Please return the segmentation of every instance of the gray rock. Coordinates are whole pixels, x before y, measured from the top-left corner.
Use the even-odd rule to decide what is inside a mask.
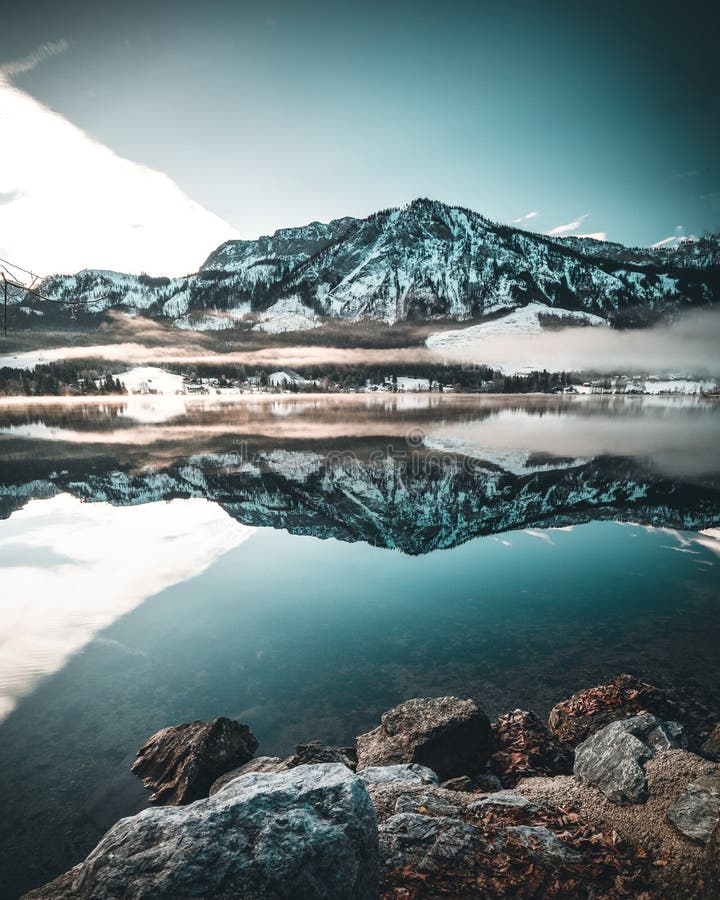
[[[337,748],[326,745],[319,741],[314,741],[297,745],[295,754],[286,760],[287,768],[293,768],[301,765],[331,763],[341,763],[354,771],[357,766],[357,758],[354,748]]]
[[[486,855],[496,850],[499,845],[497,841],[489,840],[481,830],[460,820],[450,817],[435,817],[411,813],[402,813],[389,818],[380,828],[380,853],[381,865],[384,871],[409,867],[421,873],[431,873],[462,868],[466,860]]]
[[[143,780],[144,785],[154,791],[149,800],[157,804],[182,805],[207,796],[211,785],[222,775],[250,761],[259,743],[248,726],[220,716],[211,722],[197,721],[163,729],[152,736],[139,750],[131,771]]]
[[[410,700],[384,713],[379,727],[357,738],[358,770],[373,766],[406,763],[418,763],[432,769],[443,780],[476,772],[489,757],[491,750],[490,724],[487,717],[472,700],[463,700],[453,697]]]
[[[80,866],[31,895],[36,900],[182,900],[186,898],[308,900],[375,900],[379,891],[378,840],[375,812],[364,783],[343,765],[303,766],[281,774],[252,773],[235,780],[215,796],[184,807],[150,809],[118,822]]]
[[[539,808],[537,804],[518,794],[503,792],[497,792],[488,797],[484,797],[467,805],[467,810],[479,815],[495,810],[503,811],[514,810],[530,814],[536,813]]]
[[[668,808],[667,816],[683,835],[691,839],[703,843],[708,844],[720,820],[720,774],[707,774],[690,783],[685,793]]]
[[[549,866],[560,864],[579,864],[582,860],[582,855],[562,842],[547,828],[543,826],[534,826],[518,825],[507,827],[506,833],[528,850],[532,858]]]
[[[344,765],[355,772],[357,761],[353,748],[333,748],[316,741],[297,745],[295,754],[285,759],[277,757],[258,757],[218,778],[210,787],[209,793],[211,797],[236,778],[252,772],[282,772],[303,765],[337,763]]]
[[[576,748],[574,770],[575,777],[580,781],[596,786],[611,801],[620,804],[643,802],[647,792],[647,778],[642,764],[656,754],[667,750],[680,748],[683,744],[682,729],[675,723],[665,723],[647,712],[640,715],[611,723],[595,733]]]
[[[386,783],[439,785],[439,779],[435,772],[424,766],[416,764],[400,764],[384,766],[370,766],[356,773],[369,785],[385,784]]]
[[[255,772],[272,773],[287,771],[288,767],[287,762],[278,757],[259,756],[253,759],[241,766],[228,772],[213,782],[209,790],[209,796],[213,796],[238,777]]]
[[[471,792],[475,791],[488,792],[498,791],[502,790],[502,783],[496,775],[489,773],[481,773],[471,776],[461,776],[442,782],[441,786],[449,790],[453,790],[463,792]]]
[[[435,816],[458,817],[463,814],[463,807],[457,804],[447,803],[430,793],[419,793],[417,794],[404,794],[398,797],[395,804],[395,813],[418,813]]]

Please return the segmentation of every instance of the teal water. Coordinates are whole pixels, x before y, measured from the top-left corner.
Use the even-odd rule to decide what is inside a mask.
[[[118,818],[144,808],[148,794],[129,770],[138,748],[154,731],[172,724],[224,715],[247,722],[260,740],[259,754],[287,755],[297,743],[317,739],[342,746],[377,724],[382,711],[410,697],[451,694],[474,697],[491,717],[521,706],[545,716],[555,701],[626,671],[720,711],[720,415],[713,403],[613,398],[354,397],[328,400],[294,398],[215,404],[168,397],[169,403],[0,405],[0,794],[0,897],[15,897],[79,862]]]
[[[259,529],[196,576],[155,594],[90,640],[64,667],[41,681],[0,726],[0,783],[5,801],[2,843],[9,890],[40,882],[83,856],[113,821],[144,806],[145,790],[127,773],[136,749],[150,733],[168,724],[223,714],[249,723],[261,742],[259,753],[285,755],[297,742],[317,738],[343,745],[375,724],[383,710],[410,696],[452,694],[476,697],[491,715],[520,706],[545,714],[553,703],[577,689],[626,670],[720,704],[720,596],[719,542],[692,534],[610,523],[593,523],[566,530],[521,531],[480,538],[454,548],[412,558],[398,551]]]

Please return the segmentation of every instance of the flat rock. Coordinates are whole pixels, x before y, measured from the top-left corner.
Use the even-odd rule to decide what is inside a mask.
[[[707,774],[690,783],[687,787],[686,792],[669,807],[667,815],[670,820],[683,834],[691,839],[708,844],[720,820],[720,774]]]
[[[376,900],[379,884],[377,824],[373,807],[364,782],[341,764],[304,766],[279,774],[251,773],[234,781],[213,797],[179,808],[154,808],[118,822],[82,864],[50,884],[26,896],[34,900],[140,900],[182,900],[201,897],[228,900],[241,897],[245,900]]]
[[[357,772],[366,784],[408,784],[439,785],[439,780],[437,774],[427,767],[417,764],[400,764],[384,766],[370,766]]]
[[[534,713],[518,709],[499,717],[492,727],[492,735],[494,748],[489,765],[492,771],[499,779],[503,787],[514,787],[521,778],[540,776],[552,776],[562,774],[569,774],[572,770],[572,754],[550,733],[545,725]]]
[[[435,795],[428,793],[419,793],[413,795],[403,794],[397,798],[395,805],[395,814],[405,813],[405,812],[436,816],[457,817],[464,813],[461,805],[445,802]]]
[[[248,726],[220,716],[211,722],[197,721],[163,729],[152,736],[139,750],[131,771],[143,780],[144,785],[154,791],[149,800],[156,804],[173,805],[186,804],[207,796],[211,785],[222,775],[249,761],[257,748],[258,742]]]
[[[209,796],[213,796],[235,779],[244,775],[256,772],[267,773],[275,773],[287,771],[288,767],[286,761],[278,757],[261,756],[252,759],[243,765],[224,774],[214,781],[209,790]]]
[[[499,811],[505,814],[509,811],[520,812],[527,815],[532,815],[538,811],[538,805],[517,793],[498,792],[491,795],[472,802],[467,806],[467,810],[479,815]]]
[[[582,859],[581,853],[569,847],[561,841],[546,826],[537,826],[517,825],[506,828],[506,834],[528,850],[530,855],[535,861],[551,865],[559,863],[569,865],[578,864]]]
[[[682,731],[676,723],[666,723],[649,714],[645,714],[613,722],[594,734],[576,748],[575,754],[574,775],[580,781],[596,786],[611,801],[619,804],[643,802],[647,793],[647,781],[643,763],[658,753],[682,746]]]
[[[443,780],[470,774],[479,770],[491,753],[490,723],[487,717],[471,699],[462,700],[454,697],[409,700],[383,714],[380,725],[372,731],[357,738],[358,770],[373,766],[406,763],[416,763],[429,767]]]
[[[284,759],[277,757],[258,757],[218,778],[210,787],[209,795],[212,796],[236,778],[252,772],[281,772],[304,765],[335,763],[344,765],[354,771],[357,764],[357,759],[354,748],[334,748],[317,741],[297,745],[295,754]]]
[[[549,717],[549,731],[561,742],[571,747],[576,746],[611,722],[635,716],[643,712],[649,712],[663,719],[679,719],[679,708],[663,691],[632,676],[624,674],[607,683],[578,692],[568,699],[557,704],[551,711]]]

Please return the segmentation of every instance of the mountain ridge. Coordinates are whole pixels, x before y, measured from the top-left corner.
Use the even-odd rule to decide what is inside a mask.
[[[543,235],[494,222],[467,208],[420,198],[405,206],[381,210],[364,218],[345,217],[276,231],[253,240],[228,240],[213,251],[195,273],[174,279],[94,270],[47,278],[40,289],[53,303],[26,295],[15,302],[18,312],[33,321],[62,318],[69,313],[91,319],[113,309],[163,320],[184,329],[210,330],[234,327],[264,331],[308,330],[333,319],[353,323],[368,319],[386,322],[449,320],[463,322],[538,302],[552,309],[589,312],[617,325],[641,324],[689,307],[720,302],[720,234],[668,248],[630,248],[620,244],[588,238]]]

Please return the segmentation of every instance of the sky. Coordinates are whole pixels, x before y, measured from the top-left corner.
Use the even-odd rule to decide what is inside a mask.
[[[720,24],[712,4],[699,0],[688,13],[677,2],[537,2],[369,0],[362,4],[299,0],[214,2],[70,0],[62,4],[29,0],[4,17],[0,40],[0,255],[43,274],[93,267],[178,275],[195,269],[219,242],[233,237],[252,238],[278,228],[347,215],[360,216],[422,196],[470,207],[493,219],[550,234],[590,234],[641,247],[720,230],[720,88],[715,47]]]

